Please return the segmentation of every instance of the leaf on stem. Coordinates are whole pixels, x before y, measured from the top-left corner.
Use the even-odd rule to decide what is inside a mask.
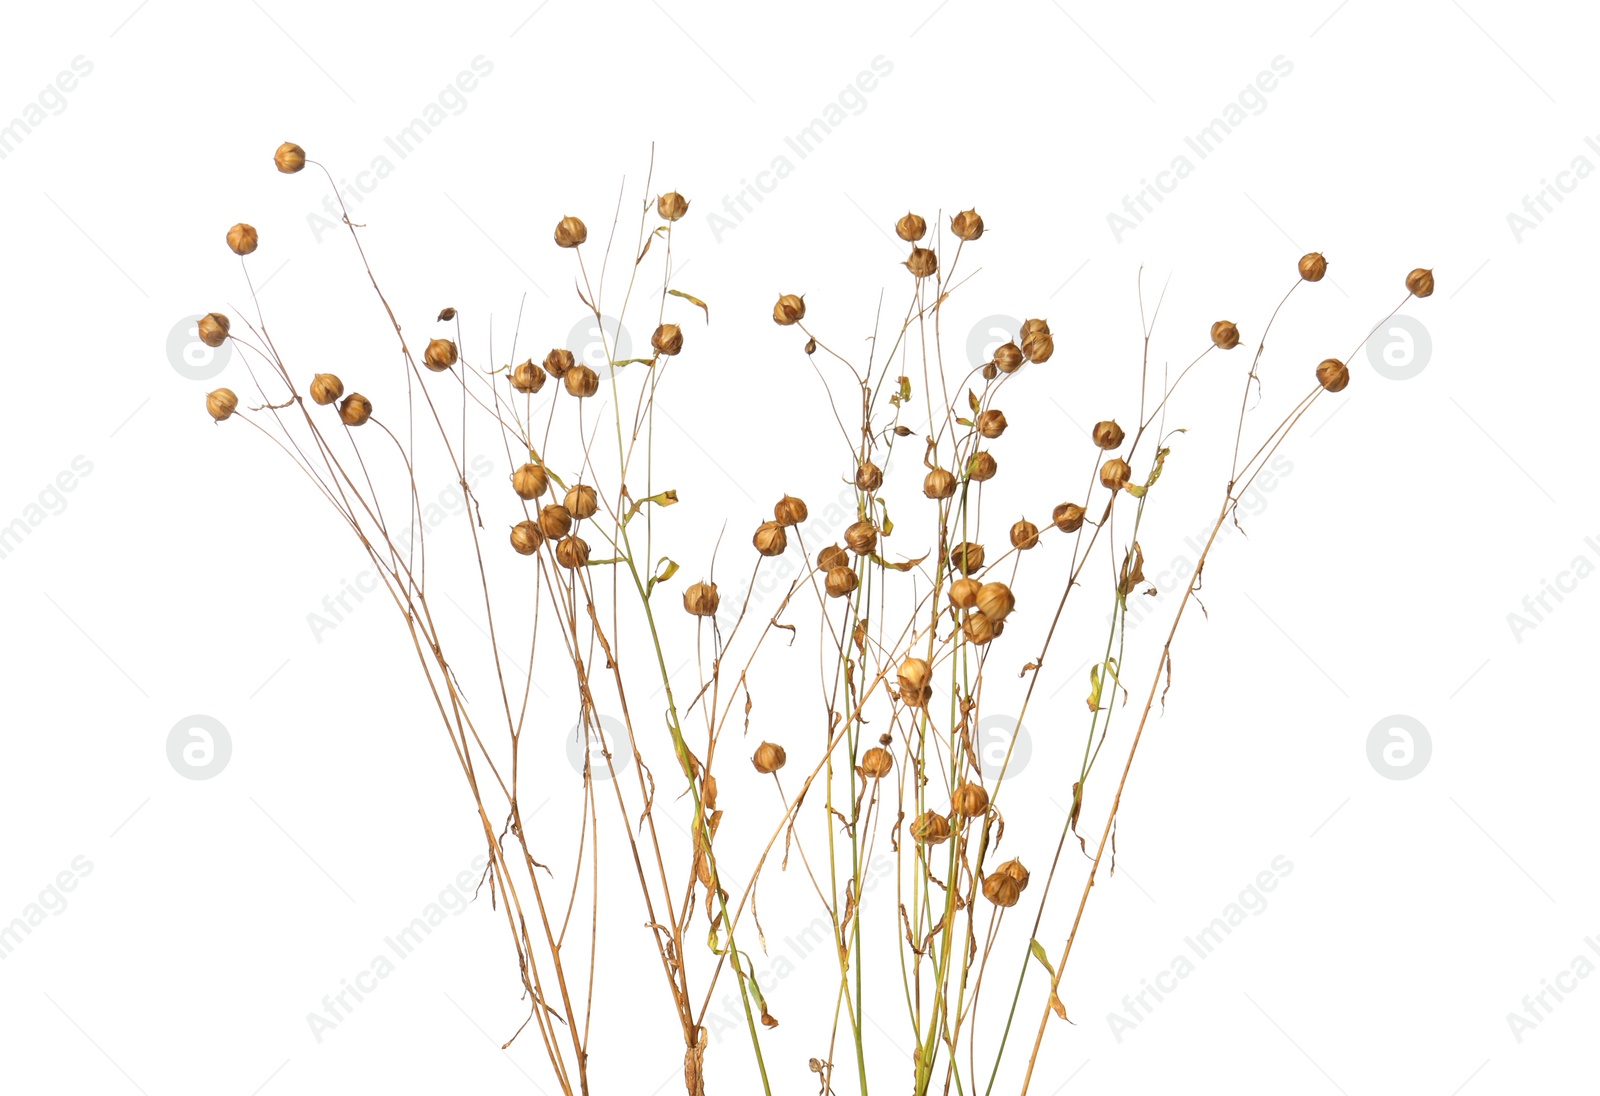
[[[695,305],[702,308],[705,315],[706,322],[709,323],[709,309],[705,302],[687,293],[674,289],[669,289],[668,293],[686,300]]]

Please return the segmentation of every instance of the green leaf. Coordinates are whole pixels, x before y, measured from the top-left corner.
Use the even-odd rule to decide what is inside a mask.
[[[646,594],[647,600],[656,585],[668,581],[679,571],[679,565],[668,557],[662,556],[657,565],[658,573],[651,577],[647,585]],[[663,571],[660,566],[661,562],[667,565]]]
[[[1055,974],[1054,968],[1048,958],[1044,948],[1035,938],[1030,941],[1030,949],[1033,957],[1037,959],[1054,978]]]
[[[675,489],[671,489],[636,500],[622,520],[625,526],[639,511],[645,503],[654,503],[664,507],[676,504],[679,500]]]
[[[969,407],[974,414],[978,413],[980,409],[980,403],[974,392],[969,389]]]
[[[709,323],[709,310],[707,305],[699,299],[691,295],[675,289],[669,289],[668,293],[686,300],[695,305],[701,307],[705,315],[706,322]]]
[[[1101,664],[1097,664],[1091,667],[1091,691],[1087,699],[1088,708],[1093,712],[1099,710],[1103,684],[1100,674]]]

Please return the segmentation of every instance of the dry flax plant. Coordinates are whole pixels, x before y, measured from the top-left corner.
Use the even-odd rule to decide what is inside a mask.
[[[1114,763],[1099,764],[1116,715],[1133,700],[1125,663],[1128,598],[1154,592],[1144,575],[1143,520],[1180,430],[1165,429],[1173,398],[1203,360],[1243,345],[1239,328],[1222,320],[1173,378],[1151,376],[1151,343],[1160,305],[1144,320],[1137,413],[1098,422],[1073,474],[997,535],[985,488],[1001,471],[995,445],[1009,428],[1002,405],[1056,350],[1048,321],[1028,319],[988,362],[972,370],[946,362],[946,304],[970,277],[956,277],[985,224],[973,209],[948,218],[949,241],[909,212],[895,226],[911,278],[902,308],[885,324],[882,302],[865,361],[838,351],[809,325],[802,295],[780,294],[772,320],[805,336],[801,353],[833,406],[825,425],[855,502],[841,543],[807,543],[808,506],[782,496],[752,534],[751,585],[773,561],[797,556],[803,563],[770,614],[723,610],[716,581],[682,583],[681,608],[693,620],[696,664],[693,694],[678,695],[665,651],[683,641],[664,594],[680,569],[655,539],[680,489],[656,487],[655,406],[686,340],[683,322],[709,322],[709,306],[672,285],[674,233],[689,203],[675,191],[651,197],[647,178],[635,238],[625,253],[619,238],[626,188],[597,262],[582,219],[564,215],[553,230],[556,246],[571,251],[576,293],[603,333],[602,315],[622,318],[646,288],[661,290],[648,357],[619,361],[608,338],[605,378],[566,348],[553,348],[540,364],[475,362],[462,351],[459,314],[446,308],[437,322],[456,324],[417,353],[411,348],[362,248],[361,227],[343,220],[394,338],[406,402],[392,416],[332,374],[307,372],[279,353],[252,287],[255,320],[209,314],[199,327],[209,345],[232,339],[241,351],[260,402],[248,406],[231,389],[207,396],[215,420],[247,421],[286,454],[355,536],[401,615],[428,694],[464,776],[490,861],[482,881],[503,911],[531,1024],[563,1094],[590,1093],[590,1038],[615,1052],[630,1035],[595,1019],[596,1007],[643,1023],[641,990],[604,982],[598,906],[633,890],[657,967],[650,1014],[665,1007],[681,1044],[685,1092],[706,1092],[709,1014],[718,984],[735,986],[750,1056],[716,1066],[732,1088],[773,1092],[776,1076],[823,1093],[904,1083],[899,1062],[868,1057],[868,1007],[894,1013],[915,1094],[995,1092],[1003,1060],[1017,1062],[1017,1093],[1027,1093],[1051,1025],[1067,1019],[1060,988],[1150,714],[1171,687],[1172,644],[1224,524],[1309,408],[1349,383],[1345,358],[1323,360],[1306,392],[1267,433],[1246,439],[1268,335],[1299,287],[1323,278],[1326,260],[1311,253],[1264,326],[1243,379],[1231,462],[1209,535],[1153,665],[1130,734],[1116,738]],[[1006,822],[1000,809],[1015,739],[986,775],[976,728],[1012,686],[1020,726],[1058,640],[1092,653],[1082,754],[1071,771],[1072,801],[1039,886],[1019,856],[1001,854]],[[832,1012],[796,1015],[814,1052],[804,1062],[770,1058],[774,1008],[755,971],[750,937],[765,951],[759,890],[775,867],[790,908],[814,908],[829,927]],[[469,553],[445,566],[464,573],[488,622],[490,653],[480,670],[497,695],[471,706],[435,615],[420,483],[446,473],[469,501],[462,513]],[[539,858],[572,836],[555,828],[524,825],[523,805],[548,777],[521,764],[523,738],[558,735],[573,711],[592,749],[582,771],[582,809],[567,880]],[[756,837],[746,884],[733,888],[719,863],[717,761],[732,750],[770,783],[772,816],[740,823]],[[801,718],[813,730],[782,745],[751,731],[763,671],[798,695],[815,691]],[[1045,942],[1045,908],[1076,846],[1088,865],[1065,941]],[[1038,646],[989,667],[1023,592],[1025,603],[1052,609]],[[510,488],[481,493],[468,481],[468,439],[493,446],[503,456]],[[921,457],[921,500],[891,499],[884,472],[899,445]],[[893,855],[894,910],[864,908],[870,866],[885,845]],[[1069,595],[1110,606],[1105,630],[1076,635],[1062,626]],[[1083,815],[1091,776],[1113,766],[1104,815],[1091,829]],[[599,730],[602,711],[621,713],[633,777]],[[1434,290],[1424,268],[1406,277],[1406,295],[1389,314]],[[227,234],[242,261],[258,246],[256,230],[237,224]],[[317,164],[287,143],[274,162],[287,175]],[[815,626],[817,662],[797,667],[799,628]],[[1041,718],[1066,739],[1072,712],[1043,701]],[[564,695],[554,709],[529,705],[536,678]],[[659,726],[634,714],[653,689],[665,698]],[[601,858],[602,811],[627,856]],[[509,585],[489,552],[526,559]],[[1041,1015],[1031,1050],[1025,1051],[1015,1023]],[[688,846],[664,836],[657,816],[668,811]],[[608,388],[610,422],[585,411]],[[643,379],[630,401],[617,378],[624,369]],[[502,654],[503,644],[525,643],[525,666]],[[910,558],[889,548],[896,535],[921,553]]]

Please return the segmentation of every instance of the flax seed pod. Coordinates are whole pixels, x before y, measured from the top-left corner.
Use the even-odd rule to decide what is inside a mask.
[[[1114,458],[1103,464],[1100,473],[1100,480],[1103,486],[1115,491],[1125,488],[1130,481],[1132,472],[1127,462],[1119,458]]]
[[[1000,437],[1005,431],[1008,425],[1005,415],[1000,410],[990,409],[979,414],[975,423],[977,431],[985,438],[993,440]]]
[[[1109,451],[1120,447],[1125,437],[1124,430],[1113,420],[1105,420],[1097,423],[1093,429],[1092,436],[1095,445],[1103,450]]]
[[[1022,353],[1028,361],[1036,363],[1046,362],[1054,354],[1053,338],[1047,328],[1029,332],[1024,336],[1022,344]]]
[[[1015,342],[1007,342],[996,350],[992,363],[1000,372],[1009,374],[1014,372],[1022,366],[1024,358],[1022,349]]]
[[[808,510],[803,500],[786,494],[774,505],[774,519],[782,526],[797,526],[805,522],[808,517]]]
[[[1211,325],[1211,339],[1216,347],[1223,350],[1228,350],[1238,346],[1240,339],[1240,334],[1236,326],[1232,321],[1220,320]]]
[[[1013,593],[1005,583],[996,581],[983,584],[976,597],[976,607],[984,616],[997,623],[1003,621],[1015,608],[1015,599]]]
[[[753,544],[760,554],[768,557],[781,555],[787,548],[787,537],[783,526],[775,521],[767,521],[759,525],[753,537]]]
[[[1317,379],[1323,388],[1331,392],[1340,392],[1349,384],[1349,373],[1347,367],[1340,360],[1329,358],[1319,364],[1316,370]]]
[[[938,271],[938,263],[936,254],[932,250],[918,247],[912,249],[910,257],[904,264],[916,278],[921,279],[933,276]]]
[[[588,485],[578,484],[568,490],[564,499],[565,508],[577,519],[586,519],[591,517],[598,511],[598,498],[594,488]]]
[[[951,829],[947,818],[929,809],[918,816],[911,824],[910,831],[913,838],[917,843],[925,845],[938,845],[948,840],[951,835]]]
[[[558,223],[554,232],[554,239],[558,246],[565,248],[574,248],[579,246],[587,240],[587,230],[583,221],[576,217],[565,216]]]
[[[883,484],[883,475],[881,469],[869,459],[859,463],[855,476],[855,484],[861,491],[870,492],[878,490]]]
[[[907,657],[900,666],[897,675],[902,701],[913,707],[924,706],[928,701],[931,690],[931,666],[926,660],[914,657]]]
[[[660,354],[664,356],[674,356],[681,352],[683,341],[683,337],[680,327],[675,324],[661,324],[654,331],[651,338],[651,345]]]
[[[971,542],[962,542],[951,549],[949,557],[951,567],[969,576],[983,567],[985,554],[983,545]]]
[[[589,558],[589,546],[583,538],[575,535],[568,535],[559,541],[556,550],[557,561],[565,568],[574,569],[586,566]]]
[[[844,533],[846,545],[857,555],[868,555],[876,549],[877,531],[870,521],[858,521],[848,526]]]
[[[913,243],[923,238],[926,233],[926,221],[920,216],[909,212],[896,222],[896,234],[904,241]]]
[[[967,475],[970,480],[982,482],[993,478],[997,471],[997,461],[989,452],[981,450],[969,457],[967,468]]]
[[[974,611],[968,614],[962,625],[962,630],[967,641],[977,646],[983,646],[992,641],[999,633],[999,626],[978,612]]]
[[[1062,503],[1054,508],[1052,516],[1052,522],[1057,528],[1066,533],[1076,532],[1083,524],[1086,514],[1085,508],[1079,505],[1071,503]]]
[[[251,225],[244,223],[237,223],[229,229],[227,235],[227,242],[230,249],[240,256],[245,256],[254,252],[258,245],[258,237],[257,230]]]
[[[324,406],[334,403],[344,394],[344,388],[341,380],[335,375],[327,373],[316,374],[310,386],[310,393],[313,400],[318,405]]]
[[[1417,268],[1410,272],[1405,281],[1407,289],[1416,297],[1423,298],[1430,296],[1434,290],[1434,277],[1431,269]]]
[[[545,382],[546,374],[529,359],[515,367],[510,376],[510,383],[517,392],[525,394],[537,393],[543,386]]]
[[[1298,269],[1302,279],[1309,282],[1316,282],[1321,280],[1326,274],[1328,263],[1324,256],[1316,251],[1302,256],[1298,263]]]
[[[365,424],[370,418],[373,410],[371,402],[364,396],[358,393],[352,393],[339,404],[339,414],[342,422],[348,426],[355,427]]]
[[[531,555],[540,547],[545,538],[534,521],[526,519],[512,527],[510,534],[510,540],[514,550],[523,555]]]
[[[752,762],[755,769],[762,774],[769,774],[774,773],[783,768],[786,763],[786,754],[783,747],[764,740],[757,748],[752,758]]]
[[[543,467],[530,462],[519,467],[512,475],[512,485],[516,494],[526,500],[533,500],[543,495],[548,488],[548,475]]]
[[[999,865],[997,869],[997,873],[1006,875],[1015,880],[1018,886],[1019,892],[1025,890],[1031,878],[1031,874],[1019,859],[1014,858]]]
[[[773,314],[774,321],[781,326],[793,325],[805,317],[805,302],[800,296],[792,294],[783,294],[778,299],[774,307]]]
[[[213,312],[202,317],[197,323],[197,332],[199,337],[204,344],[212,348],[220,347],[227,338],[231,324],[227,316]]]
[[[989,800],[988,794],[982,786],[970,781],[960,785],[952,795],[952,805],[954,812],[969,818],[979,817],[987,811]]]
[[[845,597],[852,593],[858,585],[858,580],[854,570],[847,566],[836,566],[828,571],[825,580],[825,588],[828,595],[832,597]]]
[[[599,386],[599,379],[596,371],[583,364],[579,364],[568,370],[563,379],[565,389],[571,395],[578,398],[586,398],[595,395]]]
[[[965,577],[956,579],[952,582],[948,592],[949,599],[952,605],[958,609],[967,610],[972,609],[976,604],[977,596],[982,586],[977,580]]]
[[[658,197],[657,202],[658,213],[665,221],[674,222],[686,215],[689,207],[689,201],[676,191],[671,191]]]
[[[829,572],[838,567],[844,567],[848,568],[850,563],[849,556],[843,548],[837,545],[829,545],[820,550],[817,557],[817,568],[824,572]]]
[[[543,368],[549,375],[561,380],[575,364],[575,358],[571,351],[561,348],[554,348],[547,355],[543,363]]]
[[[958,485],[955,476],[947,470],[940,468],[935,468],[926,475],[924,480],[923,491],[926,497],[936,499],[946,499],[952,497]]]
[[[285,142],[279,146],[274,155],[274,162],[278,171],[288,174],[296,173],[304,168],[306,161],[305,152],[301,146],[291,142]]]
[[[968,242],[977,240],[983,234],[984,226],[981,216],[977,214],[975,210],[967,210],[952,217],[950,227],[952,233],[962,240]]]
[[[1009,908],[1017,904],[1020,898],[1020,887],[1016,880],[1007,874],[998,871],[985,878],[982,885],[982,892],[989,901],[1000,908]]]
[[[538,523],[541,531],[548,539],[559,540],[570,532],[572,524],[572,514],[564,505],[553,503],[544,506],[539,510]]]
[[[893,759],[889,751],[881,747],[875,746],[870,748],[863,754],[861,766],[862,775],[872,779],[880,779],[890,774],[893,768]]]
[[[1025,551],[1037,546],[1039,539],[1039,531],[1036,525],[1024,519],[1020,520],[1011,527],[1010,534],[1010,540],[1014,548]]]
[[[233,415],[237,407],[238,401],[236,394],[229,388],[220,388],[209,393],[206,398],[206,405],[208,413],[218,422],[224,421]]]
[[[719,609],[720,598],[715,583],[697,582],[688,587],[683,594],[683,605],[686,612],[696,617],[713,617]]]
[[[457,348],[453,341],[446,339],[434,339],[429,342],[424,353],[424,364],[430,371],[441,372],[450,368],[458,359]]]

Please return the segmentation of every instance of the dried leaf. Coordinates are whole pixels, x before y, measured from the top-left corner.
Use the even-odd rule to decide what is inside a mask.
[[[701,307],[705,315],[706,322],[709,323],[709,309],[705,302],[687,293],[674,289],[669,289],[668,293],[686,300],[695,305]]]

